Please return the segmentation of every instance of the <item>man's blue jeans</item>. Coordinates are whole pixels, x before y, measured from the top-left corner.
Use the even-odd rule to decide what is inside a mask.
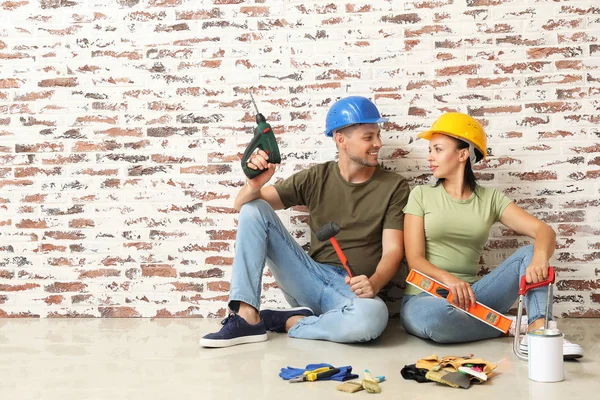
[[[307,339],[319,339],[345,343],[368,341],[377,338],[385,329],[388,319],[388,308],[380,298],[368,299],[358,298],[345,283],[346,272],[342,268],[315,262],[292,237],[268,203],[262,200],[255,200],[243,205],[240,213],[232,275],[229,307],[236,312],[240,301],[244,302],[259,310],[263,270],[266,262],[289,304],[293,307],[303,306],[311,308],[315,312],[315,316],[303,318],[294,325],[288,333],[291,337]]]
[[[434,297],[424,292],[417,295],[404,295],[401,316],[403,326],[408,333],[440,343],[459,343],[499,337],[503,333],[452,306],[446,299]],[[477,301],[501,313],[506,313],[518,298],[518,292],[520,277],[524,275],[527,267],[531,262],[533,254],[533,246],[526,246],[517,251],[491,272],[472,285],[473,290]],[[524,301],[529,323],[545,316],[548,286],[527,291]],[[550,305],[550,319],[552,319],[552,305]]]

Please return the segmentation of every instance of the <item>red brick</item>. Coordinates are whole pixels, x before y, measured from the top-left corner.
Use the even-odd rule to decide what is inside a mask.
[[[102,318],[131,318],[142,317],[135,308],[129,307],[98,307]]]
[[[269,7],[263,6],[244,6],[240,8],[240,13],[244,14],[250,17],[267,17],[270,15],[269,11]]]
[[[66,299],[61,295],[52,295],[43,299],[45,303],[49,305],[56,304],[62,304],[62,302]]]
[[[13,279],[15,275],[14,271],[4,270],[5,269],[0,269],[0,279]]]
[[[553,209],[553,206],[551,202],[550,203],[548,198],[528,198],[524,199],[519,199],[515,200],[515,203],[525,210]]]
[[[79,141],[74,144],[71,151],[76,152],[105,152],[120,149],[122,145],[114,141],[104,141],[99,143],[95,142],[87,142]]]
[[[444,81],[440,80],[433,80],[413,81],[409,81],[406,89],[409,90],[420,89],[429,87],[430,88],[437,88],[449,86],[451,85],[452,81],[449,79]]]
[[[230,290],[230,286],[229,282],[223,281],[219,281],[217,282],[209,282],[207,286],[209,290],[214,291],[223,292],[227,292]]]
[[[233,259],[232,257],[212,256],[211,257],[207,257],[205,260],[205,264],[210,265],[216,265],[220,266],[227,265],[233,265]]]
[[[557,85],[558,84],[571,84],[576,83],[583,82],[583,76],[579,75],[567,74],[558,74],[554,75],[550,75],[536,76],[527,78],[525,82],[527,86]]]
[[[39,0],[40,5],[42,9],[55,9],[65,7],[72,7],[78,5],[78,1],[64,0]]]
[[[335,69],[331,69],[322,73],[316,77],[316,80],[340,80],[357,79],[361,79],[361,71],[355,71]]]
[[[45,231],[43,239],[51,238],[57,240],[80,240],[85,239],[85,235],[79,231]]]
[[[88,286],[80,282],[56,282],[52,284],[44,287],[45,291],[49,293],[54,293],[75,292],[79,292],[85,289]]]
[[[439,36],[451,35],[454,33],[448,26],[442,25],[427,25],[417,29],[405,29],[405,37],[410,38],[414,37],[429,36],[434,36],[441,35]]]
[[[109,137],[139,137],[143,136],[143,132],[142,128],[120,128],[114,127],[116,128],[112,128],[105,130],[99,131],[95,131],[95,134],[103,135],[107,135]],[[112,119],[107,122],[112,123]]]
[[[62,310],[49,312],[47,316],[49,318],[70,318],[68,319],[75,318],[93,318],[97,316],[95,315],[94,315],[86,313],[82,313],[72,310],[64,309]]]
[[[15,285],[0,284],[0,292],[9,292],[24,291],[38,288],[41,285],[34,283],[25,283],[27,284]]]
[[[544,103],[540,103],[526,104],[524,108],[531,108],[537,113],[555,113],[571,111],[577,111],[581,109],[581,105],[576,103],[558,102],[546,102]]]
[[[204,289],[203,284],[188,283],[182,282],[172,282],[171,284],[175,289],[176,291],[195,292],[202,292]]]
[[[19,88],[20,88],[25,81],[21,79],[11,78],[3,78],[5,79],[0,79],[0,88],[4,89]]]
[[[27,153],[48,152],[64,152],[64,144],[60,143],[56,143],[44,142],[45,143],[31,144],[32,145],[16,144],[15,149],[16,153]]]
[[[187,318],[192,317],[199,318],[203,316],[200,313],[200,308],[195,306],[190,306],[186,309],[181,311],[173,312],[169,311],[166,309],[162,309],[158,310],[156,314],[153,318]]]
[[[15,225],[17,228],[26,229],[38,229],[47,228],[47,222],[42,219],[38,220],[24,219]]]
[[[532,48],[527,50],[527,54],[528,58],[535,59],[547,59],[553,56],[559,56],[564,58],[577,57],[582,56],[583,52],[581,47],[576,46],[574,47],[550,47]]]
[[[43,253],[43,254],[47,254],[53,252],[66,252],[66,246],[58,245],[54,245],[49,243],[45,243],[40,246],[40,247],[39,251]]]
[[[516,177],[523,181],[535,181],[554,180],[558,179],[556,172],[552,171],[540,171],[536,172],[509,172],[510,176]]]
[[[213,269],[191,272],[180,272],[181,277],[190,278],[202,279],[213,278],[223,278],[224,273],[221,269],[217,268],[211,268]]]
[[[177,271],[173,266],[169,265],[164,265],[156,264],[154,265],[147,265],[141,267],[142,271],[142,277],[177,277]]]
[[[581,291],[584,290],[593,290],[600,289],[600,280],[570,280],[562,279],[564,280],[557,281],[556,285],[558,289],[562,291],[571,290]]]
[[[31,312],[16,312],[8,313],[0,308],[0,318],[40,318],[40,315],[36,314],[32,314]]]
[[[81,271],[77,279],[95,278],[104,277],[117,277],[121,276],[121,272],[119,270],[115,269],[98,269],[96,270]]]
[[[190,30],[189,25],[186,23],[178,23],[180,24],[169,25],[159,24],[155,27],[154,32],[171,32],[188,31]]]
[[[551,70],[551,62],[542,61],[538,62],[527,62],[508,64],[496,64],[494,73],[499,73],[500,70],[505,74],[513,74],[516,72],[523,72],[528,73],[545,71],[546,69]]]
[[[44,203],[46,200],[47,194],[32,194],[24,197],[21,201],[23,203]]]
[[[78,86],[78,83],[77,78],[54,78],[52,79],[46,79],[39,82],[38,85],[40,87],[73,87]]]
[[[96,50],[91,53],[92,58],[107,57],[105,58],[118,59],[139,60],[143,59],[143,53],[140,51],[126,51],[118,52],[107,50]]]
[[[231,172],[231,166],[226,164],[222,165],[197,166],[187,167],[180,167],[180,174],[195,174],[204,175],[208,174],[213,175],[219,175],[226,174]]]
[[[32,58],[34,57],[30,55],[25,53],[19,52],[15,52],[17,53],[0,53],[0,60],[5,59],[10,60],[21,59]]]
[[[535,212],[534,214],[537,218],[541,219],[545,222],[549,223],[564,222],[585,222],[585,211],[581,210],[577,210],[575,211],[569,211],[547,212]]]
[[[578,181],[588,179],[596,179],[600,177],[600,170],[595,170],[593,171],[586,171],[585,173],[581,172],[575,172],[568,175],[568,178],[571,179]]]
[[[575,310],[561,313],[561,317],[564,318],[600,318],[600,310],[594,309],[586,309],[583,307],[577,307]]]
[[[595,227],[590,225],[570,224],[559,224],[558,227],[558,233],[562,236],[595,236],[600,235],[600,226]]]
[[[58,167],[52,168],[46,168],[28,167],[26,168],[15,168],[15,178],[23,178],[39,176],[47,176],[45,177],[53,176],[62,175],[62,168]]]

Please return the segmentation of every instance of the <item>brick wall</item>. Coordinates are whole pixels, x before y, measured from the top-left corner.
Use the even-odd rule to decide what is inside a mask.
[[[416,133],[430,124],[441,112],[459,110],[479,118],[488,129],[491,155],[477,170],[484,185],[498,186],[527,210],[551,224],[558,233],[556,315],[579,317],[600,317],[600,113],[600,5],[597,1],[521,0],[321,1],[163,0],[0,0],[0,293],[0,317],[212,317],[225,315],[238,214],[232,209],[233,198],[244,181],[238,160],[251,136],[253,113],[248,94],[252,86],[260,108],[277,132],[284,161],[275,178],[281,179],[311,164],[335,158],[333,143],[321,135],[325,112],[334,99],[350,94],[370,95],[391,121],[384,128],[382,163],[418,184],[427,182],[426,143],[414,140]],[[482,274],[529,240],[496,226],[482,260]],[[295,237],[305,246],[308,237],[305,213],[300,209],[280,213]],[[269,274],[264,279],[264,300],[272,306],[284,303]],[[402,285],[398,282],[385,296],[396,312]]]

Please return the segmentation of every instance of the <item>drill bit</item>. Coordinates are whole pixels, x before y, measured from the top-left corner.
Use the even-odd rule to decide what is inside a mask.
[[[257,116],[259,114],[260,114],[258,110],[257,106],[253,97],[252,92],[249,92],[249,93],[251,97],[252,102],[255,108]]]

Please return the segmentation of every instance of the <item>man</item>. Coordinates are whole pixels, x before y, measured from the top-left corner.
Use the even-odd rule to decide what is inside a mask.
[[[267,340],[266,330],[285,333],[294,338],[327,340],[344,343],[361,342],[378,338],[388,323],[388,308],[376,294],[395,276],[404,255],[403,236],[403,209],[407,201],[409,189],[405,179],[378,166],[378,153],[382,146],[379,124],[387,121],[369,99],[357,95],[338,100],[331,106],[326,119],[326,135],[334,138],[339,154],[339,160],[320,164],[295,174],[280,184],[265,186],[275,172],[275,165],[269,163],[268,154],[260,150],[248,161],[249,168],[267,170],[246,183],[235,200],[235,208],[240,211],[229,303],[232,313],[223,321],[221,331],[203,336],[199,344],[206,347],[224,347]],[[310,211],[311,247],[308,256],[288,232],[274,211],[304,204]],[[294,308],[287,310],[260,310],[261,279],[265,262],[269,263],[269,268],[287,300]],[[349,278],[329,241],[319,242],[314,235],[322,226],[333,221],[342,228],[336,238],[356,273],[353,278]]]

